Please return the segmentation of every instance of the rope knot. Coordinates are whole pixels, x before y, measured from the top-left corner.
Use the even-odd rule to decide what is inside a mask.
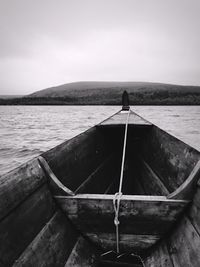
[[[116,216],[115,215],[114,222],[114,223],[116,226],[120,224],[120,222]]]

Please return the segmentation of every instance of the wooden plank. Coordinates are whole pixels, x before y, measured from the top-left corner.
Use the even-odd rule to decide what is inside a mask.
[[[78,234],[72,226],[64,215],[60,211],[55,213],[53,217],[50,220],[35,238],[29,245],[19,258],[16,260],[13,266],[16,267],[23,267],[50,266],[59,267],[64,265],[74,246],[78,238]]]
[[[123,174],[123,181],[122,190],[123,194],[128,195],[146,195],[144,188],[143,188],[139,179],[138,160],[134,157],[133,156],[131,152],[131,154],[127,152],[126,159],[127,157],[127,159],[125,163],[125,168]],[[118,191],[118,187],[117,190],[115,191]],[[119,177],[118,180],[119,182]]]
[[[168,242],[168,247],[174,266],[179,267],[191,267],[191,266],[195,267],[199,267],[200,265],[200,237],[191,223],[185,216],[181,221],[181,222],[170,238]]]
[[[34,238],[45,224],[51,217],[53,214],[55,209],[54,202],[50,193],[46,185],[44,185],[31,195],[23,202],[11,213],[0,222],[0,258],[4,265],[5,266],[10,266],[19,256],[27,246]]]
[[[119,215],[120,225],[120,230],[122,233],[143,234],[162,234],[169,230],[169,229],[178,218],[188,202],[179,200],[168,200],[164,197],[158,196],[128,196],[123,195],[121,199]],[[115,195],[105,195],[83,194],[81,195],[77,195],[73,197],[56,197],[56,200],[63,210],[78,228],[84,232],[109,232],[111,233],[115,231],[114,222],[113,224],[114,216],[113,199]]]
[[[171,259],[170,255],[168,251],[167,246],[165,242],[163,242],[158,245],[158,247],[156,244],[156,247],[152,252],[144,261],[144,266],[147,267],[157,267],[155,266],[162,267],[174,267],[174,266]]]
[[[125,125],[127,116],[128,113],[123,111],[119,111],[121,112],[118,112],[112,116],[105,120],[99,124],[97,125],[100,126],[108,126],[115,125],[113,126],[120,125]],[[132,111],[130,111],[129,122],[130,125],[144,125],[151,126],[152,124],[134,112]]]
[[[186,204],[190,202],[187,200],[179,200],[169,199],[165,196],[141,195],[122,195],[122,200],[145,201],[145,200],[149,202],[155,202],[160,201],[170,203],[184,203]],[[108,200],[112,200],[114,196],[114,195],[93,194],[92,194],[76,194],[78,195],[70,196],[55,196],[55,199],[85,199],[92,200],[90,199]]]
[[[99,266],[100,267],[143,267],[143,265],[142,264],[132,263],[121,262],[104,260],[103,262],[102,260]]]
[[[199,160],[190,174],[186,180],[172,193],[168,195],[168,198],[179,199],[188,199],[188,200],[193,198],[194,192],[196,188],[197,181],[199,180],[200,176],[200,160]]]
[[[147,195],[157,195],[166,196],[170,193],[169,192],[163,183],[160,179],[151,168],[144,160],[142,160],[141,165],[141,171],[140,180],[142,184],[145,189]]]
[[[24,164],[18,168],[2,176],[0,180],[0,220],[5,216],[13,209],[18,205],[34,191],[39,187],[46,182],[46,178],[44,173],[39,164],[37,158]]]
[[[133,173],[130,177],[129,175],[129,179],[132,178],[132,187],[131,185],[128,189],[127,186],[128,188],[128,182],[126,186],[126,183],[123,188],[127,189],[125,190],[127,191],[123,190],[124,194],[126,191],[126,194],[135,195],[145,195],[146,193],[146,187],[145,189],[141,182],[140,177],[137,173],[135,174]]]
[[[70,195],[74,195],[74,193],[60,182],[59,180],[52,171],[46,160],[41,156],[38,157],[38,158],[40,166],[41,166],[45,173],[46,173],[47,177],[49,177],[51,185],[51,189],[52,187],[54,188],[53,192],[59,192],[61,194]]]
[[[116,175],[115,179],[113,179],[113,180],[109,186],[104,193],[105,194],[109,194],[113,195],[114,194],[118,191],[119,187],[119,177],[118,179],[119,175],[120,174]]]
[[[53,172],[64,185],[69,188],[73,191],[96,169],[106,156],[110,154],[109,150],[110,144],[106,142],[104,135],[94,127],[87,131],[75,137],[48,151],[42,155],[45,159],[49,165]]]
[[[75,191],[76,194],[85,193],[95,193],[99,194],[104,193],[108,185],[115,178],[116,169],[115,158],[113,154],[112,154],[103,161],[94,172],[90,175],[89,176]]]
[[[104,194],[108,194],[112,189],[114,185],[115,179],[109,184],[109,185],[104,192]]]
[[[129,253],[134,252],[138,252],[145,249],[149,248],[154,244],[160,239],[160,237],[156,235],[140,235],[124,234],[120,234],[120,240],[119,244],[121,253],[125,252]],[[85,234],[93,243],[104,251],[108,251],[111,250],[116,251],[116,235],[112,233],[85,233]]]
[[[65,265],[65,267],[93,267],[98,266],[97,257],[97,250],[92,247],[90,243],[82,237],[80,237],[74,247]]]
[[[169,134],[155,126],[153,126],[150,132],[144,140],[142,148],[142,156],[145,161],[149,164],[154,171],[159,177],[170,193],[177,189],[187,178],[197,163],[200,159],[200,153],[191,147]]]
[[[191,204],[191,206],[187,213],[187,215],[195,228],[199,234],[200,236],[200,188],[198,185],[195,195]]]

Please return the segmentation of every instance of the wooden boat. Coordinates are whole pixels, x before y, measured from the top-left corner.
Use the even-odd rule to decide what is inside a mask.
[[[200,266],[200,181],[200,153],[191,147],[147,121],[126,107],[98,125],[50,150],[0,178],[0,266],[35,266],[127,266],[167,266],[171,267]],[[119,182],[124,143],[126,150],[122,176],[123,180],[122,189],[122,194],[114,194],[119,191]],[[126,124],[128,131],[126,145],[124,141]],[[119,238],[117,244],[117,227]],[[120,250],[116,254],[117,246]]]

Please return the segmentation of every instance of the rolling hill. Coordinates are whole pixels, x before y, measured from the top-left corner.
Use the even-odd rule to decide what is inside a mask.
[[[200,105],[200,86],[185,86],[159,83],[137,82],[76,82],[62,85],[41,90],[21,98],[14,100],[15,104],[38,104],[42,105],[44,104],[61,105],[59,104],[68,105],[121,105],[121,96],[124,90],[125,90],[129,93],[130,103],[134,105],[141,105],[145,104],[150,105],[163,105],[195,104]]]

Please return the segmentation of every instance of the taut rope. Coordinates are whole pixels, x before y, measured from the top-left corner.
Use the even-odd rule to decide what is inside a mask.
[[[122,192],[122,188],[123,178],[124,168],[125,158],[126,148],[127,138],[128,124],[129,120],[130,110],[128,110],[128,111],[125,128],[124,138],[123,151],[121,167],[120,181],[119,185],[119,189],[117,193],[115,195],[113,200],[113,204],[115,213],[114,223],[116,228],[116,245],[117,253],[119,253],[119,226],[120,222],[118,216],[119,218],[120,199],[121,201]]]

